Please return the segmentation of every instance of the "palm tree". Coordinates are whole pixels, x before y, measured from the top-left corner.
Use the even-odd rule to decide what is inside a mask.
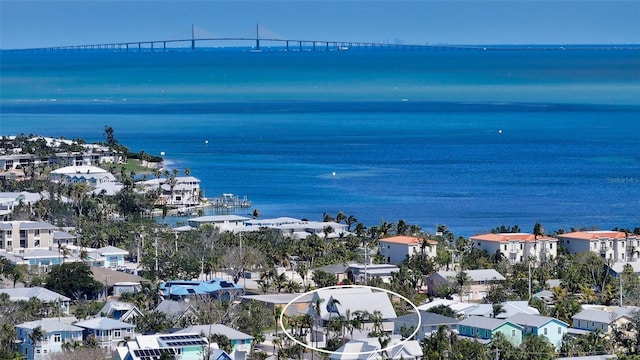
[[[34,347],[39,346],[42,341],[43,341],[46,334],[45,332],[41,326],[38,326],[34,328],[33,327],[32,331],[28,336],[32,343]]]
[[[316,298],[314,302],[313,300],[312,306],[313,314],[313,319],[316,326],[316,331],[318,327],[319,327],[321,319],[320,314],[321,316],[321,305],[324,301],[324,299],[320,298]],[[315,339],[316,345],[316,349],[318,345],[318,338],[317,333],[313,333],[313,338]]]

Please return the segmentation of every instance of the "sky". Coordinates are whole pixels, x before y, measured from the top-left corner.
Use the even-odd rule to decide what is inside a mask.
[[[191,38],[192,24],[197,38],[254,36],[258,23],[261,37],[313,40],[423,44],[640,44],[640,0],[536,0],[474,1],[444,0],[335,0],[331,1],[303,0],[274,1],[188,0],[76,0],[72,1],[50,0],[0,0],[0,49],[9,49]]]

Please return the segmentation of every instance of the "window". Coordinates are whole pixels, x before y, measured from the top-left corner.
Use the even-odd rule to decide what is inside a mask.
[[[516,330],[514,329],[512,329],[511,333],[511,337],[516,337]]]
[[[553,245],[551,242],[549,245],[549,249],[553,249]]]
[[[505,252],[507,250],[507,246],[505,243],[504,248]]]
[[[557,329],[557,333],[560,334],[562,333],[561,327],[558,326]]]
[[[520,244],[520,250],[524,249],[523,248],[523,244]]]
[[[53,341],[56,342],[61,342],[61,335],[60,333],[56,333],[55,332]]]
[[[546,337],[547,334],[547,328],[544,328],[543,333]]]
[[[114,330],[114,335],[113,333],[114,338],[120,338],[121,336],[121,330],[117,329],[119,330]]]

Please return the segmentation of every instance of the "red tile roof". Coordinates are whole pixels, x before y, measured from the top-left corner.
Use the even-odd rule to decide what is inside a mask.
[[[397,244],[414,245],[418,245],[425,241],[430,244],[434,245],[437,244],[437,241],[429,239],[424,239],[416,237],[410,236],[396,236],[394,237],[384,238],[378,240],[382,243],[392,243]]]
[[[543,240],[548,241],[557,241],[557,239],[552,237],[544,236],[538,236],[537,240],[533,234],[523,233],[502,233],[496,234],[490,233],[488,234],[478,235],[470,237],[470,241],[487,241],[498,242],[519,241],[530,242]]]
[[[617,231],[580,231],[576,232],[567,233],[560,235],[557,237],[565,238],[587,240],[597,240],[601,238],[625,239],[625,233]]]

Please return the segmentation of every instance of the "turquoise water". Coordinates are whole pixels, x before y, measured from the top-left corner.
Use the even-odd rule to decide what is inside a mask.
[[[501,225],[519,225],[526,231],[539,221],[548,229],[590,226],[602,228],[640,226],[640,50],[577,50],[481,51],[451,50],[434,51],[249,52],[36,54],[2,53],[2,113],[0,128],[2,134],[30,133],[102,141],[104,125],[113,126],[117,140],[131,148],[157,154],[164,150],[169,168],[190,168],[210,198],[226,191],[248,196],[264,217],[287,216],[320,220],[324,212],[353,214],[367,226],[402,219],[432,232],[437,224],[446,224],[455,234],[470,235]]]

